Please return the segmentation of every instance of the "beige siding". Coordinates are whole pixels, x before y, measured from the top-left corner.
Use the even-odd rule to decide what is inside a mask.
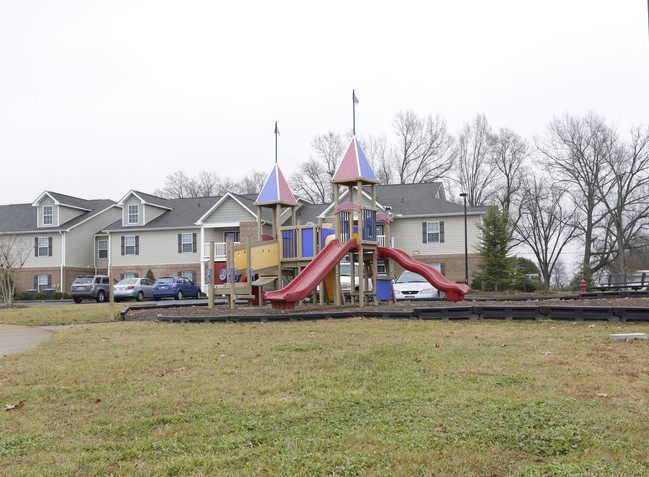
[[[55,211],[58,211],[58,215],[59,225],[63,225],[67,222],[79,216],[84,213],[83,211],[63,206],[58,206],[60,207],[55,207]],[[56,218],[55,219],[55,223],[57,223]]]
[[[166,264],[179,264],[200,263],[201,258],[200,229],[196,228],[189,230],[145,231],[135,231],[131,233],[111,233],[110,251],[112,259],[111,265],[115,267],[142,266],[150,266]],[[197,233],[197,253],[178,253],[178,233]],[[121,236],[139,236],[139,255],[121,255]]]
[[[118,207],[113,207],[75,227],[69,232],[66,233],[66,266],[75,267],[90,267],[99,266],[95,259],[97,251],[95,247],[94,236],[97,232],[119,219],[121,213]],[[107,262],[103,266],[107,266]]]
[[[130,226],[143,225],[143,205],[139,199],[135,196],[131,195],[124,203],[122,211],[122,224],[125,226]],[[138,205],[138,223],[129,223],[129,215],[128,210],[130,205]]]
[[[96,266],[103,269],[108,268],[109,262],[109,257],[103,258],[99,258],[99,242],[103,240],[108,241],[108,237],[106,236],[95,237],[95,247],[94,251],[96,263]]]
[[[54,201],[50,197],[46,196],[38,203],[37,210],[37,223],[38,227],[50,227],[58,225],[58,209],[55,205]],[[43,206],[48,206],[48,205],[52,206],[53,212],[52,219],[52,224],[45,225],[43,222]]]
[[[24,266],[26,268],[36,268],[57,267],[61,265],[62,258],[61,251],[61,235],[57,232],[43,232],[45,233],[26,234],[21,236],[20,243],[21,241],[20,249],[28,253],[28,258]],[[52,256],[35,256],[35,237],[52,238]]]
[[[242,221],[246,221],[255,220],[255,216],[251,215],[249,211],[232,198],[228,197],[219,206],[205,221],[205,224],[234,223],[238,223]]]
[[[222,242],[223,240],[223,232],[222,230],[210,228],[206,228],[204,231],[204,239],[205,243],[208,243],[212,241],[217,242]]]
[[[143,216],[143,220],[148,223],[168,211],[167,209],[164,209],[150,205],[143,205],[144,212]]]
[[[464,253],[464,216],[453,216],[451,217],[411,218],[398,218],[391,223],[390,230],[391,234],[394,239],[394,246],[410,254],[429,255],[451,255]],[[422,224],[426,221],[444,221],[444,243],[423,243],[422,234]],[[468,244],[469,253],[476,253],[475,248],[478,242],[479,232],[476,225],[481,222],[479,216],[469,216],[467,220]]]

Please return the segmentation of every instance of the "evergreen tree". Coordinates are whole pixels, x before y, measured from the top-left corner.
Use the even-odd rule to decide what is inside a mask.
[[[154,282],[155,282],[155,277],[151,269],[149,269],[146,274],[145,277],[146,278]]]
[[[482,233],[481,239],[478,249],[483,259],[479,267],[480,271],[476,275],[474,286],[478,285],[482,288],[489,291],[498,290],[505,290],[511,288],[514,271],[514,262],[507,256],[512,246],[512,237],[513,229],[506,211],[501,212],[497,206],[490,206],[487,211],[479,228]]]
[[[590,265],[586,263],[582,263],[577,271],[577,272],[570,284],[570,289],[573,291],[580,291],[580,284],[582,279],[586,280],[587,287],[587,291],[594,288],[593,276]]]

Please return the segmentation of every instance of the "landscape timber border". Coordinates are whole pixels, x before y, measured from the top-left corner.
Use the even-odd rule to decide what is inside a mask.
[[[598,306],[594,303],[599,299],[614,298],[632,298],[649,297],[649,292],[643,291],[585,293],[557,298],[557,304],[529,304],[539,300],[548,300],[548,297],[519,298],[509,297],[467,297],[465,306],[452,306],[426,307],[424,300],[420,306],[410,311],[394,310],[378,310],[366,309],[338,311],[318,311],[318,307],[314,306],[311,311],[292,310],[286,313],[262,314],[255,310],[249,314],[222,314],[211,316],[174,316],[170,311],[179,306],[203,306],[201,305],[151,305],[128,307],[122,310],[120,316],[123,321],[130,310],[147,309],[164,309],[166,314],[160,313],[156,316],[159,322],[182,323],[233,323],[256,322],[285,322],[353,318],[421,320],[507,320],[515,321],[526,320],[587,321],[625,322],[642,321],[649,321],[649,307]],[[487,302],[504,301],[503,305],[481,304]]]

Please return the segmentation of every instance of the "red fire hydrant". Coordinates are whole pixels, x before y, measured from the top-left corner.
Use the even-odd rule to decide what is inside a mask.
[[[586,293],[587,288],[587,284],[585,280],[586,279],[582,279],[579,285],[580,289],[581,289],[581,293]]]

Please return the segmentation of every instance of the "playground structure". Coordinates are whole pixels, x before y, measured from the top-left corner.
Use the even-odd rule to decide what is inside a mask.
[[[379,261],[384,261],[387,276],[391,275],[393,259],[404,268],[420,274],[435,287],[445,293],[448,301],[462,301],[469,289],[467,285],[451,282],[431,266],[417,261],[405,252],[394,248],[379,246],[378,229],[382,227],[386,237],[386,244],[390,243],[390,217],[377,207],[375,187],[378,182],[357,140],[354,136],[332,180],[334,196],[334,211],[333,224],[319,220],[318,224],[300,224],[295,221],[297,203],[279,168],[276,164],[256,202],[258,208],[257,231],[262,240],[238,244],[228,241],[226,262],[219,270],[213,269],[209,272],[213,285],[208,288],[211,307],[215,294],[228,296],[230,308],[238,300],[246,300],[258,306],[269,301],[274,308],[291,309],[311,294],[315,303],[333,302],[337,306],[344,304],[346,298],[341,287],[340,274],[340,262],[346,257],[350,264],[351,284],[355,283],[355,265],[358,264],[358,287],[351,286],[350,299],[360,306],[385,300],[395,301],[390,279],[381,280],[377,273]],[[262,208],[272,209],[272,233],[263,235]],[[291,225],[282,226],[283,209],[289,208],[291,213]],[[263,291],[264,286],[275,289]],[[214,265],[213,254],[209,263]]]
[[[386,244],[390,243],[390,217],[376,206],[376,191],[377,179],[355,135],[355,105],[358,101],[353,91],[352,98],[354,116],[353,137],[331,181],[334,195],[334,224],[324,223],[302,225],[295,222],[297,203],[277,163],[277,138],[279,131],[275,123],[275,165],[255,203],[257,207],[257,235],[263,240],[236,245],[228,240],[226,261],[218,272],[218,285],[215,267],[213,245],[210,254],[208,297],[209,306],[213,307],[215,294],[228,296],[230,308],[234,307],[235,301],[244,299],[259,305],[269,301],[274,308],[291,309],[312,293],[314,302],[332,301],[337,306],[344,304],[346,298],[341,287],[340,263],[347,255],[350,265],[350,300],[364,306],[372,301],[377,306],[379,300],[395,300],[391,280],[378,277],[378,261],[383,259],[387,275],[391,277],[391,260],[397,261],[402,267],[420,274],[435,287],[446,293],[447,301],[461,301],[469,290],[468,285],[452,283],[432,267],[417,261],[401,250],[379,246],[378,235],[379,225],[385,229]],[[271,235],[263,235],[262,211],[266,207],[273,215]],[[291,226],[282,226],[283,207],[291,210]],[[358,288],[354,287],[356,264],[358,264]],[[273,284],[275,289],[263,292],[263,287]],[[390,285],[386,291],[385,282]]]

